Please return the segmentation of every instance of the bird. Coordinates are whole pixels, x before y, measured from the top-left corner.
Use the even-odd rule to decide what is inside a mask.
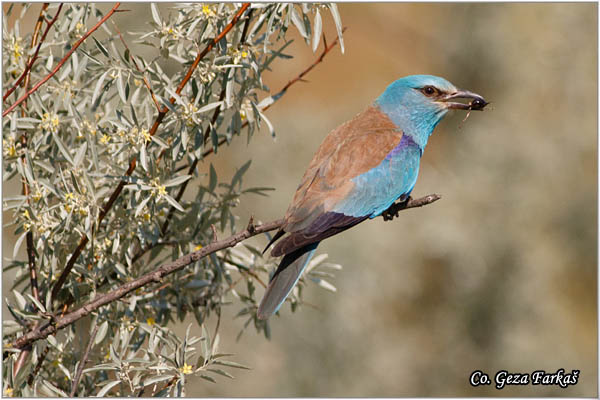
[[[315,153],[305,172],[283,219],[283,224],[267,245],[265,251],[274,244],[270,256],[283,257],[271,278],[257,310],[257,318],[264,321],[277,312],[297,283],[319,243],[323,240],[347,230],[366,220],[379,216],[398,200],[407,199],[416,184],[420,161],[429,138],[438,124],[450,110],[482,110],[488,104],[482,96],[472,92],[458,89],[446,79],[431,75],[412,75],[398,79],[389,85],[379,97],[363,111],[328,134]],[[470,103],[459,102],[460,98]]]

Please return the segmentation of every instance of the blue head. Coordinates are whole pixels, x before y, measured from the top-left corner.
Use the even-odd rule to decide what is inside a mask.
[[[453,84],[442,78],[430,75],[412,75],[397,80],[388,86],[384,92],[377,98],[375,102],[405,134],[410,135],[420,147],[424,148],[429,137],[438,123],[443,119],[449,109],[482,110],[487,103],[481,96],[467,91],[457,89]],[[467,104],[450,101],[458,98],[471,99],[471,103]]]

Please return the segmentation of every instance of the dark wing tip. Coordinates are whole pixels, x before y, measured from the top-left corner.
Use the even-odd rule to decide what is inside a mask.
[[[264,255],[267,250],[271,245],[285,234],[285,230],[284,232],[283,229],[280,229],[273,237],[266,246],[262,252],[262,255]]]

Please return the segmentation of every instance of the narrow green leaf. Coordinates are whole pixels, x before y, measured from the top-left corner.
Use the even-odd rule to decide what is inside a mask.
[[[24,231],[17,240],[14,246],[13,253],[13,259],[15,259],[17,258],[17,254],[26,236],[28,231]]]
[[[152,15],[154,22],[160,26],[162,25],[161,19],[160,16],[156,3],[151,3],[151,9]]]
[[[31,294],[27,293],[26,295],[36,306],[40,311],[45,312],[47,312],[46,311],[45,307],[41,304],[41,302],[34,298]]]
[[[117,75],[117,87],[119,95],[123,103],[126,104],[127,102],[127,97],[125,92],[125,88],[121,71],[119,71]]]
[[[111,382],[110,382],[100,390],[96,396],[99,397],[104,397],[110,390],[121,382],[120,380],[116,380]]]
[[[206,375],[200,375],[201,378],[213,383],[216,383],[216,380],[210,376]]]
[[[317,49],[321,39],[322,29],[322,18],[319,9],[317,8],[314,18],[313,27],[314,32],[312,38],[312,50],[314,53]]]
[[[168,187],[175,186],[179,185],[192,178],[192,176],[190,175],[182,175],[175,178],[168,180],[167,182],[163,183],[163,186]]]
[[[171,375],[160,375],[158,376],[154,376],[145,380],[144,379],[143,386],[153,385],[152,384],[173,378],[173,376]]]
[[[235,186],[239,181],[241,184],[241,180],[243,176],[243,175],[248,169],[250,166],[252,160],[249,160],[236,171],[232,180],[231,186]]]
[[[94,340],[94,344],[98,345],[101,341],[102,342],[108,331],[108,321],[104,321],[100,326]]]
[[[56,132],[52,132],[52,134],[53,138],[57,145],[59,149],[59,150],[71,165],[75,166],[74,162],[65,145]]]
[[[92,97],[91,103],[95,105],[96,100],[98,97],[104,81],[106,77],[110,71],[110,69],[109,69],[102,74],[96,84]]]
[[[167,194],[163,195],[163,196],[173,207],[182,212],[184,212],[185,211],[181,205],[173,198]]]
[[[94,41],[99,50],[108,58],[110,58],[107,50],[93,35],[92,38]]]
[[[244,369],[250,370],[251,368],[238,363],[232,361],[222,360],[216,360],[212,363],[216,364],[231,367],[235,368]]]
[[[209,181],[209,190],[210,192],[214,192],[215,189],[217,184],[217,174],[211,162],[210,166]]]
[[[343,54],[345,50],[344,45],[342,29],[342,24],[340,15],[336,3],[329,3],[329,7],[336,26],[336,28],[340,44],[340,46],[342,54]]]
[[[13,290],[13,293],[15,297],[17,304],[19,310],[24,310],[27,304],[27,302],[25,298],[20,293],[15,290]]]
[[[291,19],[301,35],[306,39],[308,38],[308,35],[305,29],[303,21],[295,7],[294,4],[290,4]]]

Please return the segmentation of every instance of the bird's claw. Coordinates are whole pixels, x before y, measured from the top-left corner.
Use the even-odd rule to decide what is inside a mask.
[[[399,211],[407,207],[406,206],[412,198],[409,196],[404,197],[406,198],[401,197],[397,203],[393,203],[390,207],[381,214],[385,222],[386,221],[390,221],[394,218],[399,216]]]

